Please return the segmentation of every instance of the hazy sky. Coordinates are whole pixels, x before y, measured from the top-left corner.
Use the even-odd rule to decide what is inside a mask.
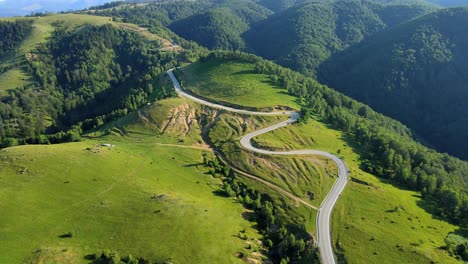
[[[82,9],[86,8],[90,6],[104,4],[113,0],[0,0],[0,16],[10,16],[27,15],[33,12],[43,12],[50,11],[54,12]]]

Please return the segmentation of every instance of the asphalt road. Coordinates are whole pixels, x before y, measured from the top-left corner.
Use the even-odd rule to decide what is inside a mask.
[[[344,162],[336,156],[328,152],[317,150],[304,150],[282,151],[272,151],[255,148],[251,143],[251,139],[257,136],[291,124],[297,121],[300,116],[298,112],[291,111],[283,112],[258,112],[239,109],[229,107],[209,102],[184,92],[171,69],[167,72],[173,83],[174,87],[178,94],[201,104],[215,108],[238,113],[250,115],[289,115],[290,119],[263,129],[255,131],[246,135],[241,138],[240,143],[244,148],[254,152],[270,155],[319,155],[331,159],[337,165],[338,171],[338,177],[330,191],[320,206],[317,219],[317,224],[318,244],[321,260],[323,264],[332,264],[336,263],[333,251],[333,247],[331,239],[331,231],[330,227],[332,210],[348,181],[348,170]]]

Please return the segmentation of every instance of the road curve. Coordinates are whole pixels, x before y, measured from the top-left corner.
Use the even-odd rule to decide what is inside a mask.
[[[338,177],[331,189],[320,206],[317,218],[317,225],[318,245],[322,264],[336,264],[333,252],[333,247],[331,239],[331,231],[330,227],[332,210],[348,181],[348,170],[344,162],[336,156],[328,152],[317,150],[304,150],[282,151],[273,151],[256,148],[251,143],[251,139],[257,136],[291,124],[297,121],[300,116],[298,112],[293,111],[279,112],[258,112],[238,109],[217,104],[198,98],[183,91],[181,86],[175,76],[172,68],[166,72],[171,79],[178,94],[201,104],[215,108],[237,113],[251,115],[283,115],[287,114],[291,117],[287,120],[263,129],[252,132],[242,137],[240,141],[242,147],[251,151],[263,154],[272,155],[319,155],[331,159],[336,165],[338,169]]]

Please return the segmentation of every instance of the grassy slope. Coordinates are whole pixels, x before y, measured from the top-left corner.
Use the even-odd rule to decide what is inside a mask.
[[[51,25],[55,22],[62,21],[66,25],[72,27],[76,27],[87,24],[103,25],[101,24],[111,23],[110,19],[106,17],[101,17],[85,15],[69,14],[58,14],[48,16],[33,18],[34,22],[33,25],[33,30],[30,36],[18,47],[16,51],[6,55],[0,58],[0,64],[7,65],[18,63],[25,60],[26,54],[32,51],[38,44],[45,43],[55,28]],[[0,92],[16,88],[20,86],[29,84],[30,78],[21,66],[10,70],[0,75],[0,81],[1,85]],[[4,18],[3,20],[12,20],[13,18]],[[16,19],[25,19],[23,18],[14,18]]]
[[[31,83],[30,77],[26,76],[26,75],[22,69],[12,69],[10,70],[5,72],[1,74],[0,75],[0,94],[4,93],[8,90],[10,90],[18,87],[25,86]]]
[[[120,28],[136,32],[149,40],[158,41],[165,50],[177,50],[181,48],[174,48],[169,41],[153,34],[133,24],[113,22],[111,18],[107,17],[78,14],[55,14],[42,17],[34,17],[33,30],[30,36],[18,47],[16,51],[6,55],[0,58],[0,64],[7,65],[24,62],[25,59],[28,53],[34,50],[38,45],[46,42],[54,29],[53,23],[59,22],[71,28],[77,28],[87,24],[98,25],[111,24]],[[26,73],[22,67],[17,67],[6,72],[0,75],[0,94],[6,90],[14,89],[20,86],[30,84],[31,77]],[[25,19],[26,18],[0,18],[0,22],[2,20]]]
[[[337,205],[333,219],[334,241],[339,241],[335,246],[338,252],[345,253],[346,260],[351,263],[425,263],[431,260],[440,263],[451,263],[457,261],[438,247],[444,246],[444,239],[448,232],[454,231],[457,227],[437,219],[423,209],[424,205],[418,193],[399,189],[359,169],[359,157],[346,141],[346,135],[331,129],[316,121],[311,121],[306,125],[295,125],[271,132],[256,139],[257,144],[266,148],[291,149],[321,149],[342,155],[352,172],[351,176],[368,183],[369,186],[354,182],[349,183]],[[194,64],[185,68],[185,86],[208,97],[250,107],[259,107],[259,101],[251,98],[268,98],[272,93],[277,101],[290,102],[288,97],[275,93],[276,87],[264,88],[268,83],[262,81],[263,76],[250,73],[247,64],[231,61],[222,64],[218,62]],[[233,117],[224,117],[210,132],[211,136],[220,141],[220,147],[238,165],[278,184],[287,189],[289,184],[284,178],[271,178],[272,173],[248,153],[239,150],[235,140],[240,136],[235,133],[236,121]],[[259,90],[263,93],[268,93],[264,96],[246,96],[240,93],[231,92],[228,98],[223,90],[233,91],[235,87],[228,84],[248,79],[249,87],[257,87],[251,94],[258,94]],[[294,168],[289,161],[281,163],[283,171]],[[267,107],[278,103],[272,100],[263,102],[261,107]],[[262,157],[270,163],[272,158]],[[390,212],[396,207],[400,208],[396,212]],[[263,127],[274,120],[270,120],[262,125]]]
[[[332,163],[319,157],[311,156],[306,157],[261,155],[242,149],[239,143],[240,137],[245,134],[262,128],[280,122],[281,118],[250,117],[226,114],[209,130],[209,136],[213,142],[236,167],[260,177],[279,186],[284,189],[300,197],[314,205],[319,206],[333,184],[336,171]],[[309,200],[308,192],[312,192],[315,196],[313,200]],[[243,130],[236,130],[235,128],[245,127]]]
[[[432,260],[438,263],[455,263],[455,259],[448,256],[446,252],[437,248],[445,245],[444,240],[447,233],[454,231],[457,227],[437,219],[420,207],[425,206],[418,193],[399,189],[382,181],[374,176],[359,170],[359,157],[346,142],[345,135],[338,131],[331,129],[316,121],[311,121],[305,125],[293,125],[258,137],[254,140],[261,146],[272,146],[279,149],[305,149],[309,148],[320,149],[335,153],[339,150],[351,171],[351,176],[370,184],[369,186],[350,181],[338,203],[333,216],[333,238],[338,252],[344,253],[348,263],[426,263]],[[391,212],[398,206],[398,211]]]
[[[203,96],[207,98],[239,105],[260,108],[265,108],[275,106],[286,106],[297,109],[299,108],[295,98],[286,94],[287,91],[279,87],[274,86],[266,75],[259,75],[254,73],[254,64],[238,61],[232,61],[224,62],[212,60],[208,62],[198,62],[182,68],[183,73],[183,82],[184,88],[188,89],[195,93]]]
[[[204,174],[207,169],[199,165],[206,150],[179,143],[181,147],[159,145],[161,138],[177,138],[177,132],[170,131],[158,136],[149,134],[156,126],[139,118],[120,121],[121,130],[125,129],[127,135],[123,137],[115,133],[100,138],[90,139],[83,142],[48,146],[25,146],[6,149],[0,153],[0,214],[4,216],[0,220],[0,248],[7,253],[0,256],[0,263],[22,262],[28,260],[35,262],[48,257],[45,262],[59,261],[63,263],[84,262],[84,255],[104,249],[117,250],[121,255],[130,254],[160,261],[171,258],[177,263],[235,263],[241,261],[235,257],[236,252],[247,253],[245,242],[236,236],[240,230],[246,229],[249,236],[254,238],[259,236],[250,223],[240,216],[244,210],[240,205],[227,198],[216,196],[213,192],[219,188],[220,181]],[[167,116],[173,102],[162,102],[160,107],[149,107],[142,112],[148,116]],[[103,142],[115,144],[115,148],[100,148],[99,154],[85,149]],[[73,238],[58,238],[63,234],[70,231],[74,233]],[[18,173],[24,166],[28,171],[23,174]],[[151,198],[156,193],[157,199]]]

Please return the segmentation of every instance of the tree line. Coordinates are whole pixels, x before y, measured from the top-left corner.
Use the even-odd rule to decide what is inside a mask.
[[[103,124],[137,109],[147,103],[149,99],[155,100],[173,95],[172,89],[165,89],[159,84],[166,70],[177,65],[181,55],[171,52],[160,51],[157,43],[147,41],[135,33],[117,29],[111,25],[95,26],[90,25],[76,31],[57,24],[56,29],[48,42],[38,47],[25,67],[37,82],[31,87],[19,87],[0,99],[0,146],[4,147],[27,143],[57,143],[77,140],[84,131],[98,127]]]
[[[259,231],[263,234],[263,245],[268,249],[269,255],[269,259],[275,263],[285,264],[290,263],[320,263],[318,250],[313,244],[313,240],[304,228],[295,224],[296,219],[290,215],[285,215],[283,210],[276,204],[273,199],[266,194],[263,194],[253,188],[236,179],[236,174],[226,165],[216,158],[208,160],[207,156],[203,156],[204,164],[210,168],[209,173],[215,177],[222,177],[223,185],[220,191],[228,197],[233,197],[246,208],[254,211]],[[243,239],[242,234],[238,236]]]
[[[410,130],[399,122],[375,112],[371,108],[325,86],[313,79],[265,60],[259,58],[254,55],[238,52],[229,52],[217,51],[209,55],[204,59],[240,59],[256,63],[256,72],[269,75],[271,80],[288,89],[289,93],[299,98],[302,102],[303,111],[308,111],[319,119],[346,133],[357,146],[356,150],[360,155],[363,170],[379,177],[387,179],[394,183],[419,192],[422,194],[423,199],[436,202],[438,206],[436,214],[440,215],[464,227],[468,226],[468,179],[466,175],[468,168],[468,162],[456,158],[448,155],[439,153],[419,143],[417,136]]]
[[[10,51],[14,50],[23,40],[31,34],[32,28],[33,20],[27,19],[20,19],[12,21],[0,21],[0,36],[2,36],[0,39],[0,57],[1,57]]]

